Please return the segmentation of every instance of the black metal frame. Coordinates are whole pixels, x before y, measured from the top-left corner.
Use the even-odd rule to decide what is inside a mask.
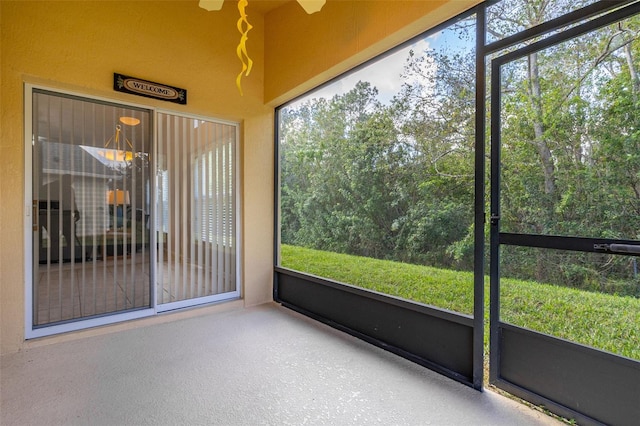
[[[472,317],[425,305],[412,302],[331,280],[279,267],[275,267],[278,284],[278,294],[276,300],[285,306],[440,373],[469,386],[473,386],[473,338],[474,330]]]
[[[485,233],[484,229],[486,221],[485,208],[485,166],[486,96],[486,63],[484,51],[486,32],[486,18],[484,5],[476,8],[476,90],[475,107],[476,111],[475,124],[475,138],[474,215],[474,330],[474,346],[476,350],[473,361],[474,375],[473,380],[474,388],[482,389],[484,381],[484,336],[485,332],[484,321],[485,316],[484,311],[485,289],[484,281],[485,271]]]
[[[535,52],[587,33],[640,12],[640,4],[629,1],[601,1],[487,46],[484,51],[486,55],[562,28],[569,28],[493,59],[491,66],[491,219],[490,242],[490,382],[522,398],[544,406],[553,412],[586,424],[632,424],[640,418],[640,405],[637,400],[640,393],[640,362],[501,322],[500,317],[500,245],[508,245],[598,253],[609,252],[613,243],[635,247],[639,241],[601,239],[565,236],[500,233],[500,197],[501,147],[500,98],[501,66]],[[587,18],[593,19],[572,27],[568,27]]]
[[[638,401],[640,394],[640,365],[638,361],[612,354],[576,343],[511,325],[502,322],[499,329],[498,343],[501,356],[499,378],[494,384],[498,387],[566,418],[575,420],[580,424],[596,424],[629,425],[636,424],[640,418],[640,405]]]

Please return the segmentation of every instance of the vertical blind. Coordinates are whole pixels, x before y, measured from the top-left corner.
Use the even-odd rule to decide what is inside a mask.
[[[36,89],[32,94],[32,149],[33,241],[32,324],[34,328],[152,307],[171,309],[177,304],[182,306],[237,296],[237,252],[236,169],[237,125],[160,113],[156,116],[156,157],[150,155],[152,143],[151,111]],[[152,297],[152,265],[154,269],[157,300]],[[155,179],[151,179],[151,159],[155,159]],[[151,231],[156,233],[157,245],[151,248]],[[152,253],[155,249],[156,263],[151,265]],[[156,191],[155,203],[150,191]]]
[[[235,125],[179,116],[159,112],[157,127],[157,172],[156,185],[158,246],[157,263],[157,298],[159,304],[169,304],[182,301],[232,293],[237,292],[236,275],[236,209],[235,166],[237,129]]]
[[[131,108],[38,90],[33,91],[32,191],[35,216],[33,222],[33,269],[32,297],[33,325],[38,326],[150,307],[149,204],[149,180],[150,114],[148,110]],[[138,125],[123,124],[122,116],[138,119]]]

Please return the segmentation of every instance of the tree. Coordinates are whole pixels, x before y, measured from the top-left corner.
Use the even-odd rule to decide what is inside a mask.
[[[281,111],[281,194],[282,242],[319,249],[452,268],[472,269],[473,242],[475,118],[475,80],[474,23],[472,18],[458,22],[429,39],[429,49],[409,52],[401,79],[403,86],[388,105],[379,101],[377,88],[362,80],[349,91],[329,99],[311,99]],[[638,18],[632,18],[541,50],[501,66],[501,230],[513,233],[618,238],[638,238],[640,202],[639,108],[640,84],[637,68],[640,55]],[[506,250],[502,253],[503,275],[602,290],[612,282],[606,276],[622,279],[629,274],[629,265],[615,257],[559,253],[538,249]],[[588,3],[563,0],[505,0],[489,7],[489,31],[493,38],[501,38],[551,19]]]

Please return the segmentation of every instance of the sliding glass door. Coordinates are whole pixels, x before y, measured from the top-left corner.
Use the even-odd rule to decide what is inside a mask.
[[[151,114],[149,110],[129,107],[34,89],[32,93],[32,256],[31,318],[33,329],[79,320],[151,307],[149,226],[150,208],[150,180]]]
[[[27,86],[25,157],[27,183],[25,193],[32,220],[26,231],[27,256],[26,337],[31,338],[152,315],[159,312],[239,297],[237,163],[238,125],[103,101]]]

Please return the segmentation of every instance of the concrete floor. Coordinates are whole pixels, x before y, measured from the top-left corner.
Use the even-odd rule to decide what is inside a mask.
[[[490,391],[478,392],[394,355],[274,304],[205,315],[31,348],[19,353],[2,356],[0,425],[200,425],[296,425],[311,424],[334,425],[543,425],[559,423],[548,416]]]

